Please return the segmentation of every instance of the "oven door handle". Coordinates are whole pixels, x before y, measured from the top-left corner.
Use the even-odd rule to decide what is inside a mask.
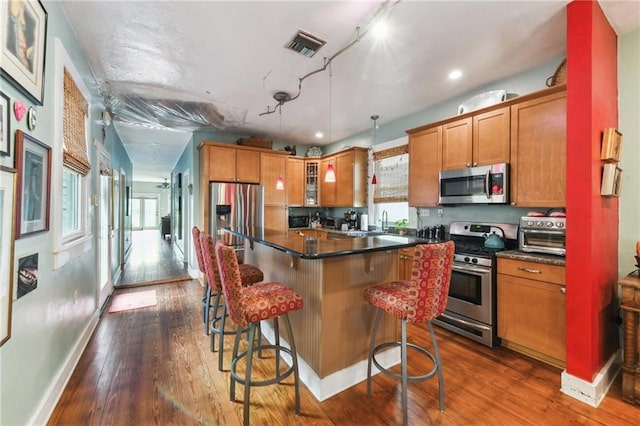
[[[469,272],[479,274],[490,274],[490,268],[486,268],[476,267],[470,265],[464,262],[464,266],[460,266],[455,264],[452,267],[453,270],[460,272]]]
[[[561,235],[566,235],[565,231],[556,230],[536,229],[521,229],[521,232],[525,234],[535,233],[544,234],[554,235],[558,235],[563,236]]]
[[[444,312],[441,316],[452,322],[456,322],[475,329],[487,331],[491,332],[491,328],[487,326],[481,325],[464,320],[463,319],[455,318],[445,313]]]

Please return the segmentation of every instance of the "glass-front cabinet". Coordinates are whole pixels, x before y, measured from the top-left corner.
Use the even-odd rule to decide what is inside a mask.
[[[319,206],[319,160],[305,160],[305,206]]]

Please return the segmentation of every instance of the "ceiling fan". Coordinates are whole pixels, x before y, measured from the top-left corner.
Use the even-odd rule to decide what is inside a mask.
[[[155,186],[158,188],[163,189],[168,189],[170,188],[170,184],[167,182],[167,178],[164,178],[165,182]]]

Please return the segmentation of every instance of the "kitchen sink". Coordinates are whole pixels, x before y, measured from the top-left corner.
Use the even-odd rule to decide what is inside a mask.
[[[375,236],[379,239],[386,241],[400,243],[407,243],[407,237],[405,236],[400,236],[385,234],[379,234]]]
[[[357,230],[347,231],[346,235],[353,237],[359,237],[361,238],[375,236],[384,235],[384,233],[377,231],[369,231]]]

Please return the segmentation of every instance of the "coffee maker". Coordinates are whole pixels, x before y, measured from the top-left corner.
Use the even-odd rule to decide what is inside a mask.
[[[345,213],[345,221],[348,226],[348,229],[352,230],[354,229],[358,229],[359,225],[359,214],[352,210],[350,210]]]

